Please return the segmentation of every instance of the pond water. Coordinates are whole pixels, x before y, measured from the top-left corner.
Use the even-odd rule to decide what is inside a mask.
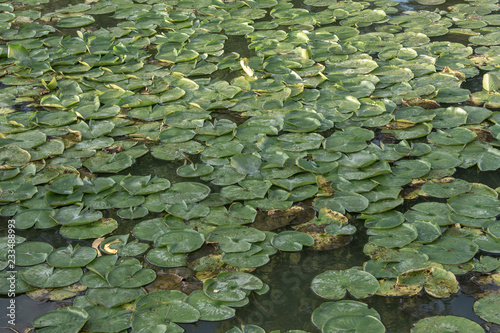
[[[318,332],[311,320],[312,312],[327,300],[314,293],[311,287],[311,281],[320,274],[328,270],[346,270],[352,268],[363,268],[363,264],[370,259],[364,252],[364,246],[369,240],[363,220],[351,217],[349,223],[355,226],[356,232],[348,245],[330,251],[318,251],[307,249],[297,252],[280,251],[269,258],[271,262],[251,272],[269,286],[270,290],[264,295],[250,294],[248,305],[237,309],[235,317],[228,320],[215,322],[199,321],[192,324],[179,324],[187,333],[223,333],[235,326],[252,324],[260,326],[268,332],[275,330],[303,330],[309,332]],[[461,289],[449,297],[435,298],[422,292],[418,295],[410,297],[402,296],[391,297],[371,296],[361,301],[379,313],[387,333],[409,332],[412,326],[421,319],[433,316],[444,316],[451,315],[467,318],[481,325],[490,332],[500,332],[500,326],[485,321],[475,313],[473,307],[478,298],[478,291],[483,291],[474,280],[481,274],[477,272],[469,272],[462,274],[456,274]],[[456,16],[446,22],[447,28],[467,26],[462,20],[476,20],[487,14],[464,10],[462,6],[476,7],[476,3],[458,0],[441,2],[436,0],[434,5],[425,5],[421,3],[433,4],[432,0],[416,1],[401,1],[396,5],[388,1],[372,1],[371,9],[380,8],[387,10],[387,18],[394,17],[406,11],[428,11],[427,16],[440,15],[444,16],[449,12],[462,10],[469,15],[465,18]],[[199,154],[183,153],[186,159],[168,160],[160,160],[152,157],[149,153],[137,159],[132,167],[123,169],[114,174],[141,176],[152,175],[170,180],[173,185],[186,179],[178,176],[176,170],[185,164],[205,162]],[[54,302],[34,300],[25,295],[18,295],[16,299],[17,309],[17,323],[15,328],[19,333],[30,327],[33,319],[49,311],[72,305],[72,299]],[[486,171],[481,171],[475,165],[466,169],[458,168],[456,172],[448,172],[454,167],[439,169],[446,175],[465,180],[470,183],[482,183],[493,189],[500,187],[500,173],[491,167]],[[31,228],[27,230],[17,230],[16,234],[31,240],[46,242],[57,248],[70,245],[92,246],[93,239],[76,241],[62,238],[58,229],[38,230]],[[258,59],[260,48],[249,47],[253,41],[241,34],[228,36],[223,48],[224,54],[238,53],[241,58]],[[469,90],[468,94],[483,91],[483,75],[494,69],[468,64],[464,59],[456,60],[469,77],[458,87]],[[417,26],[417,30],[429,34],[431,42],[448,41],[469,45],[469,38],[475,31],[458,31],[434,35],[428,27]],[[115,209],[103,212],[104,218],[114,218],[120,222],[113,235],[131,234],[133,228],[141,221],[165,214],[151,212],[144,218],[133,220],[120,219]],[[218,120],[227,119],[239,126],[246,121],[253,111],[248,111],[247,115],[228,110],[225,103],[211,111],[211,117]],[[358,17],[359,21],[348,25],[358,29],[361,35],[373,33],[382,35],[400,27],[380,28],[386,21],[376,24]],[[69,5],[80,5],[81,1],[54,1],[34,7],[43,14],[49,14]],[[112,28],[124,20],[110,17],[106,14],[94,15],[95,23],[89,31],[101,28]],[[227,68],[210,73],[210,78],[223,80],[230,82],[242,75],[242,70],[232,71]],[[293,8],[301,8],[313,13],[323,12],[327,7],[313,4],[317,1],[292,0]],[[408,198],[403,205],[394,209],[405,213],[415,204],[430,201],[428,197]],[[455,103],[453,98],[437,94],[433,97],[442,99],[441,106],[469,106],[468,98]],[[206,185],[214,193],[220,193],[224,185],[216,185],[202,177],[194,177],[189,180]],[[12,106],[16,110],[28,113],[33,111],[33,105],[29,105],[17,96],[19,103]],[[363,123],[368,117],[352,121],[351,126],[377,127],[378,134],[386,124],[370,126]],[[482,30],[480,34],[496,33],[500,34],[496,17],[487,29]],[[7,217],[0,217],[0,236],[7,235]],[[273,18],[268,8],[264,17],[253,20],[255,24],[268,22]],[[59,32],[75,37],[79,36],[75,28],[60,28]],[[388,144],[402,140],[382,136],[379,143],[382,148],[386,139]],[[5,309],[11,300],[3,295],[0,299],[0,309]],[[499,252],[478,251],[476,258],[483,254],[498,258]],[[490,133],[500,134],[496,124],[496,119],[490,122]],[[415,143],[423,143],[426,135],[418,137],[407,137]],[[339,113],[331,117],[336,124],[345,121]],[[0,331],[9,326],[3,315],[0,319]],[[462,92],[455,86],[448,94],[454,97]],[[336,54],[337,60],[343,61],[348,52]],[[370,49],[370,40],[367,39],[366,45],[356,44],[360,48]],[[287,25],[277,25],[274,30],[289,30]],[[342,93],[340,89],[330,87],[333,95]],[[349,6],[339,10],[338,14],[349,13]],[[442,64],[457,65],[445,57]],[[364,69],[355,66],[353,70],[365,74]],[[400,22],[405,27],[413,27],[411,22]],[[340,25],[334,22],[324,24],[323,27]],[[287,55],[290,49],[284,48],[281,55]],[[450,155],[458,152],[451,148],[447,148]],[[25,9],[30,7],[17,3],[17,7]],[[126,131],[116,137],[127,138]],[[146,146],[149,150],[153,144],[146,140]],[[447,129],[457,127],[444,125],[440,129]],[[439,202],[446,203],[446,197],[440,197]],[[483,122],[479,121],[473,127],[479,128]],[[301,28],[308,29],[307,19]],[[86,78],[82,81],[87,84],[92,78]],[[103,176],[108,175],[97,171],[93,173]],[[357,300],[348,294],[345,299]],[[196,104],[196,100],[191,100],[190,107]],[[334,133],[332,128],[324,137]],[[8,89],[10,85],[3,85],[3,89]],[[376,98],[384,98],[387,96],[382,94]],[[437,172],[435,178],[443,178]],[[384,108],[391,108],[389,102]],[[329,73],[330,77],[334,77],[335,73]],[[498,101],[492,103],[499,107]],[[370,54],[375,58],[373,49]],[[213,166],[219,166],[215,160]],[[310,207],[312,201],[306,201]],[[495,2],[484,1],[493,5]],[[410,89],[405,86],[400,90]],[[281,102],[281,107],[288,107]],[[443,232],[447,227],[442,225]],[[368,61],[366,56],[362,61]],[[248,172],[250,178],[253,172]],[[144,260],[144,254],[139,257]],[[390,38],[384,42],[391,42]],[[492,59],[493,67],[496,63]],[[261,64],[262,70],[266,66]],[[462,66],[460,61],[467,65]],[[287,23],[281,19],[282,24]],[[491,45],[486,43],[478,45]],[[105,87],[103,83],[99,88]],[[151,64],[156,64],[152,59]],[[188,107],[188,102],[183,106]],[[350,91],[355,94],[355,90]]]

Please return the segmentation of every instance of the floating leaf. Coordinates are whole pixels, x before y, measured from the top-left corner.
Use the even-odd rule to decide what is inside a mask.
[[[386,331],[384,325],[376,318],[371,316],[353,315],[346,315],[332,318],[325,322],[322,328],[322,332],[341,332],[347,330],[354,332],[369,332],[382,333]]]
[[[22,273],[22,278],[31,285],[41,288],[52,288],[68,286],[79,281],[83,273],[81,268],[55,268],[49,265],[41,264],[29,268]]]
[[[311,287],[316,294],[324,298],[336,300],[344,298],[347,291],[355,298],[365,298],[375,293],[379,289],[379,284],[375,277],[369,273],[355,269],[350,269],[342,271],[330,270],[318,275],[313,279]]]
[[[414,240],[418,238],[418,232],[416,228],[412,224],[404,223],[396,227],[387,229],[369,229],[367,233],[370,236],[369,241],[379,246],[383,246],[389,248],[399,248],[403,247],[408,244]]]
[[[65,307],[54,310],[37,317],[33,321],[33,327],[41,331],[50,332],[57,332],[78,333],[89,319],[89,314],[83,309],[72,306]]]
[[[114,307],[131,302],[144,293],[143,289],[139,288],[123,289],[125,288],[101,288],[97,289],[89,289],[86,293],[86,297],[93,302],[98,304],[109,308]]]
[[[466,216],[476,218],[489,218],[494,217],[500,213],[500,201],[496,198],[481,195],[469,194],[461,194],[448,200],[448,203],[453,210],[457,213]]]
[[[478,324],[466,318],[454,316],[435,316],[433,317],[429,317],[422,319],[415,323],[411,330],[412,333],[421,333],[425,332],[430,333],[434,333],[443,332],[443,330],[457,332],[461,332],[480,333],[484,332],[483,328]]]
[[[16,256],[15,264],[19,266],[31,266],[39,264],[44,262],[49,254],[54,248],[49,244],[44,242],[28,242],[30,241],[17,244],[14,248]]]
[[[497,309],[500,304],[500,295],[490,295],[482,298],[475,302],[474,307],[474,312],[479,316],[486,321],[498,324],[500,323],[500,316]]]
[[[111,219],[102,219],[99,221],[90,224],[86,224],[81,226],[62,226],[60,229],[60,234],[64,237],[71,239],[87,239],[98,238],[110,233],[118,227],[118,223],[116,220],[109,218]]]
[[[380,316],[376,310],[368,307],[365,303],[349,300],[343,300],[335,302],[326,302],[322,304],[317,308],[313,312],[311,318],[312,323],[320,330],[326,322],[331,318],[339,317],[348,315],[365,316],[371,316],[380,320]]]
[[[201,290],[197,290],[190,294],[187,300],[187,303],[197,309],[200,313],[200,320],[211,321],[217,321],[226,320],[234,317],[235,313],[234,309],[226,305],[222,302],[215,301],[210,298]]]
[[[307,246],[311,246],[315,243],[313,237],[305,233],[294,231],[284,231],[272,237],[271,244],[279,250],[293,252],[302,250],[303,245]]]
[[[471,189],[471,185],[466,181],[459,179],[451,179],[445,182],[441,181],[436,182],[432,181],[425,183],[421,190],[434,197],[441,198],[447,198],[467,192]]]
[[[174,254],[177,253],[187,253],[192,252],[200,248],[204,243],[204,237],[196,231],[192,230],[174,230],[165,233],[159,236],[155,240],[155,247],[168,247],[170,253]]]
[[[223,273],[219,274],[216,280],[212,279],[209,279],[205,281],[203,288],[204,293],[210,298],[217,301],[230,302],[241,301],[247,296],[247,292],[254,290],[260,290],[263,286],[263,282],[258,278],[250,274],[241,272],[237,272],[233,273]]]
[[[444,264],[458,264],[466,262],[473,258],[478,250],[478,246],[472,241],[461,237],[445,236],[432,243],[422,246],[419,251],[429,256],[429,260]]]
[[[55,267],[63,267],[67,268],[76,267],[84,267],[94,259],[95,259],[97,255],[97,251],[93,248],[89,247],[83,247],[77,246],[74,248],[70,245],[65,248],[59,248],[51,252],[47,258],[47,262],[51,265]]]
[[[57,22],[57,26],[61,28],[76,28],[86,26],[91,24],[95,22],[95,20],[90,16],[69,16],[67,17],[62,18]]]

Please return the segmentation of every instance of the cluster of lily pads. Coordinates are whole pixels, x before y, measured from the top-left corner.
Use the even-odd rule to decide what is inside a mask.
[[[235,315],[233,307],[245,306],[249,292],[265,293],[266,284],[246,272],[266,264],[277,251],[300,251],[305,246],[324,251],[347,244],[356,229],[348,220],[355,215],[364,221],[370,239],[363,250],[370,258],[361,269],[321,272],[312,282],[312,290],[319,296],[336,301],[322,304],[313,314],[312,322],[320,331],[335,332],[350,327],[377,332],[385,329],[377,312],[359,302],[341,301],[348,293],[356,299],[371,296],[414,296],[424,292],[436,298],[448,297],[460,290],[455,274],[495,272],[500,266],[500,231],[498,190],[452,177],[458,168],[478,167],[483,172],[500,168],[500,114],[489,109],[500,108],[500,18],[497,0],[472,1],[443,9],[441,0],[418,0],[417,10],[400,10],[406,6],[392,0],[358,1],[304,0],[304,8],[295,8],[290,0],[165,0],[100,0],[42,13],[36,9],[47,0],[24,0],[0,4],[0,83],[0,215],[15,219],[17,229],[58,229],[61,236],[73,240],[97,239],[115,232],[124,220],[138,220],[132,231],[133,236],[112,234],[96,247],[79,246],[55,249],[49,244],[17,238],[18,293],[48,287],[71,297],[71,285],[80,281],[87,293],[76,297],[72,306],[54,311],[35,319],[33,326],[45,332],[64,328],[65,332],[92,331],[183,332],[176,323],[228,319]],[[154,280],[157,273],[142,262],[142,255],[148,264],[166,268],[189,266],[203,283],[203,288],[188,295],[176,291],[146,292],[141,288]],[[126,170],[149,155],[175,169],[176,177],[129,175]],[[484,320],[499,323],[498,315],[490,311],[500,304],[499,296],[491,295],[478,300],[474,309]],[[462,322],[454,317],[432,317],[415,323],[414,332]],[[95,28],[91,25],[103,15],[114,17],[117,26]],[[482,75],[482,90],[472,91],[461,85]],[[1,277],[7,276],[6,246],[0,254]],[[260,332],[256,326],[249,325],[230,332]],[[470,45],[436,39],[443,36],[466,40]],[[337,311],[348,303],[353,312]],[[1,294],[9,288],[2,277]],[[245,44],[240,50],[232,44],[238,41]],[[307,207],[313,207],[316,213],[307,216]]]

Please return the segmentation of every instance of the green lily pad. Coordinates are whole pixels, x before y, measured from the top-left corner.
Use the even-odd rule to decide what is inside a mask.
[[[15,290],[16,294],[20,294],[28,292],[36,288],[34,287],[24,281],[21,276],[24,270],[28,269],[26,268],[17,267],[17,274],[10,271],[4,270],[0,271],[0,295],[7,295],[12,293],[12,287],[11,283],[14,282]]]
[[[41,332],[57,332],[78,333],[89,319],[90,317],[88,313],[83,309],[72,306],[65,307],[54,310],[37,317],[33,321],[33,327],[34,327]]]
[[[134,236],[142,240],[147,241],[153,241],[159,236],[171,230],[164,221],[164,218],[156,218],[154,219],[146,220],[141,222],[134,226],[133,231]]]
[[[173,300],[167,302],[147,304],[142,306],[132,315],[132,326],[134,329],[154,325],[166,324],[170,322],[185,323],[193,323],[199,320],[200,316],[200,312],[192,306],[184,302],[177,300]]]
[[[500,253],[500,240],[488,234],[484,234],[474,238],[474,242],[478,245],[480,250],[496,254]]]
[[[411,210],[406,212],[405,215],[406,220],[410,222],[421,221],[431,221],[436,223],[441,226],[450,225],[454,223],[448,217],[450,210],[447,205],[442,203],[436,202],[423,202],[415,205],[411,207]]]
[[[199,233],[193,230],[173,230],[165,233],[159,236],[155,240],[155,247],[168,247],[170,253],[174,254],[179,253],[187,253],[192,252],[200,248],[204,243],[204,237]]]
[[[207,238],[207,242],[218,242],[221,250],[226,253],[238,252],[242,252],[250,250],[252,243],[263,241],[266,237],[265,233],[257,229],[243,226],[222,226],[214,229]]]
[[[28,229],[34,226],[38,229],[47,229],[56,226],[57,224],[51,217],[52,209],[31,209],[17,214],[15,217],[16,223],[16,229]]]
[[[418,232],[415,226],[407,223],[404,223],[396,227],[387,229],[369,229],[366,233],[370,236],[369,241],[379,246],[383,246],[387,248],[401,248],[415,240],[418,236]]]
[[[162,248],[154,248],[149,251],[146,256],[146,260],[150,263],[157,266],[162,267],[179,267],[187,265],[186,255],[182,253],[176,254],[171,253],[168,248],[160,247]]]
[[[386,331],[385,327],[380,320],[372,316],[354,315],[346,315],[332,318],[325,322],[322,328],[322,332],[340,332],[348,330],[352,332],[371,332],[382,333]]]
[[[218,275],[217,279],[209,279],[204,282],[203,291],[208,297],[216,301],[229,302],[235,302],[243,300],[247,296],[247,292],[259,290],[263,287],[263,282],[258,278],[249,273],[237,272],[232,273],[222,273]]]
[[[67,17],[62,18],[57,22],[57,26],[60,28],[76,28],[86,26],[91,24],[95,22],[95,20],[90,16],[69,16]]]
[[[31,242],[27,241],[29,242],[24,242],[15,246],[16,265],[23,266],[31,266],[43,263],[47,258],[48,255],[53,251],[53,247],[49,244],[44,242],[39,242],[35,241]]]
[[[187,303],[192,306],[200,312],[200,320],[209,321],[217,321],[226,320],[232,318],[235,314],[235,310],[221,302],[213,300],[206,295],[202,290],[197,290],[190,294],[187,300]]]
[[[123,330],[127,330],[131,325],[130,321],[131,315],[131,311],[125,309],[119,308],[108,308],[96,305],[95,305],[85,307],[85,311],[89,312],[90,317],[89,321],[85,325],[86,330],[93,332],[107,332]]]
[[[500,266],[500,261],[496,258],[494,258],[490,256],[481,256],[479,260],[474,258],[473,263],[474,266],[473,271],[475,271],[483,273],[489,273],[499,268]]]
[[[134,301],[136,299],[144,293],[143,289],[139,288],[132,288],[128,289],[120,288],[100,288],[96,289],[88,289],[86,293],[86,297],[91,301],[97,304],[110,308],[114,307]]]
[[[236,267],[246,268],[250,268],[259,267],[267,264],[270,260],[269,256],[270,252],[266,250],[259,246],[252,244],[250,250],[243,252],[228,253],[224,253],[222,257],[222,261]]]
[[[96,211],[87,208],[83,208],[83,205],[70,205],[55,210],[51,213],[51,217],[59,224],[65,226],[76,226],[89,224],[97,221],[101,219],[103,215],[100,211]]]
[[[272,237],[271,244],[278,249],[284,251],[293,252],[302,250],[302,246],[312,246],[314,243],[314,238],[311,236],[305,233],[294,231],[284,231]]]
[[[130,156],[126,154],[122,153],[115,154],[117,153],[110,154],[102,153],[98,153],[93,157],[91,157],[84,162],[83,163],[84,166],[94,173],[114,173],[119,172],[129,167],[134,163],[134,159]]]
[[[320,330],[327,321],[331,318],[339,317],[348,315],[365,316],[371,316],[380,320],[380,316],[376,310],[372,308],[368,308],[367,304],[356,301],[348,300],[340,300],[342,301],[330,302],[326,302],[322,304],[317,308],[313,312],[311,318],[312,323]]]
[[[401,225],[404,221],[404,215],[400,212],[392,210],[383,213],[368,215],[363,214],[358,217],[365,220],[365,227],[376,229],[389,229]]]
[[[74,249],[70,244],[67,248],[59,248],[51,252],[47,258],[47,262],[51,265],[55,267],[71,268],[74,267],[85,267],[89,263],[96,258],[97,252],[94,248],[88,247],[81,247],[77,245]]]
[[[327,139],[324,144],[325,149],[335,151],[346,153],[350,153],[359,151],[367,147],[367,141],[371,140],[374,136],[373,132],[365,129],[359,128],[348,128],[341,132],[336,132]]]
[[[222,188],[220,192],[221,196],[229,199],[236,200],[247,200],[254,199],[263,198],[272,184],[268,181],[250,180],[243,180],[238,183],[242,186],[233,185]]]
[[[183,219],[188,220],[199,218],[207,216],[210,211],[210,208],[202,204],[195,203],[187,205],[184,201],[182,201],[173,204],[167,207],[166,211],[172,215]]]
[[[456,195],[462,194],[469,191],[472,188],[469,182],[459,179],[454,179],[449,182],[436,182],[432,181],[425,183],[422,189],[425,193],[434,197],[441,198],[449,198]]]
[[[355,298],[365,298],[376,293],[379,287],[379,283],[374,276],[367,272],[354,269],[348,269],[339,271],[333,270],[327,271],[316,276],[313,280],[311,286],[314,293],[324,298],[336,300],[344,298],[347,291]]]
[[[156,274],[154,270],[147,268],[142,268],[142,265],[139,264],[135,265],[127,265],[123,264],[117,266],[113,268],[107,272],[106,277],[109,282],[113,287],[126,288],[137,288],[150,283],[154,281],[156,277]]]
[[[230,157],[231,164],[237,171],[244,174],[245,173],[251,175],[258,171],[262,163],[260,156],[254,155],[237,154]]]
[[[205,176],[211,173],[214,169],[211,165],[201,164],[189,164],[180,167],[176,170],[177,175],[188,178],[193,177],[198,177]]]
[[[41,288],[51,288],[64,287],[72,284],[78,282],[83,274],[82,268],[55,268],[49,265],[43,264],[33,266],[23,271],[22,278],[31,285]]]
[[[163,191],[170,187],[170,183],[167,179],[154,177],[152,180],[150,176],[129,176],[120,181],[120,185],[128,192],[132,195],[146,195]]]
[[[423,221],[418,220],[410,222],[417,230],[418,236],[416,241],[424,243],[429,243],[435,240],[441,236],[441,229],[437,223],[430,221]]]
[[[480,333],[484,332],[483,328],[478,324],[469,319],[461,317],[455,316],[435,316],[433,317],[429,317],[422,319],[415,323],[411,330],[412,333],[434,333],[443,332],[444,330],[449,331],[461,333],[461,332]]]
[[[392,170],[394,175],[404,176],[408,176],[412,178],[418,178],[428,174],[431,169],[431,165],[428,161],[422,160],[400,160],[395,163],[395,167]]]
[[[62,226],[60,229],[60,234],[64,237],[71,239],[87,239],[98,238],[110,233],[115,230],[118,226],[118,222],[111,218],[107,219],[102,219],[96,222],[79,226]]]
[[[139,207],[135,207],[123,208],[117,211],[117,214],[120,218],[125,219],[138,219],[143,217],[147,215],[149,212],[147,208],[141,206]]]
[[[497,216],[500,212],[500,201],[496,198],[481,195],[471,194],[463,194],[450,198],[448,201],[449,206],[457,213],[468,217],[479,218],[489,218]]]
[[[211,191],[209,187],[203,184],[194,182],[180,182],[174,184],[166,191],[161,193],[160,196],[161,199],[168,204],[174,204],[183,201],[187,204],[195,203],[200,201],[204,199],[208,196]]]
[[[472,259],[480,247],[471,240],[461,237],[445,236],[430,244],[425,245],[420,248],[419,252],[427,255],[431,261],[444,264],[458,264],[466,262]]]
[[[500,323],[500,316],[497,309],[500,303],[500,299],[499,295],[490,295],[482,298],[475,302],[474,307],[474,312],[479,316],[486,321],[498,324]]]
[[[208,223],[221,226],[224,225],[241,225],[250,223],[254,222],[257,212],[253,207],[235,202],[227,209],[224,207],[212,207],[209,214],[205,216],[203,220]]]

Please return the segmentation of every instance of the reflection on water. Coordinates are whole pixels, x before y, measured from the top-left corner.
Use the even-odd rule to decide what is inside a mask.
[[[31,326],[31,322],[37,317],[45,313],[63,306],[67,306],[72,304],[72,300],[65,302],[37,302],[25,295],[20,295],[15,298],[16,302],[16,322],[15,329],[20,333],[24,332]],[[10,319],[4,315],[6,312],[6,307],[9,306],[10,298],[0,298],[0,313],[3,313],[0,317],[0,332],[10,333],[13,331],[5,329],[8,325],[7,321]]]

